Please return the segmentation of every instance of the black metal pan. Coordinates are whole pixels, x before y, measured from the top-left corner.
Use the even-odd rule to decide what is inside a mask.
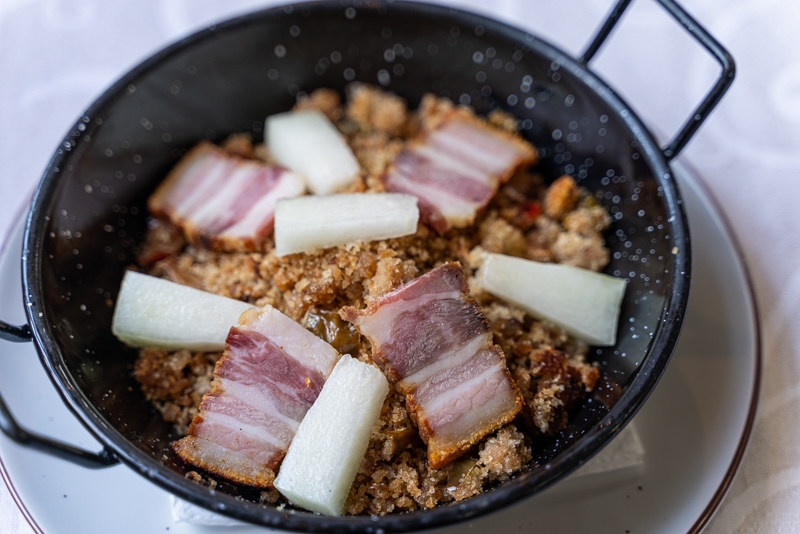
[[[586,461],[616,435],[642,405],[662,375],[678,339],[691,281],[689,236],[681,199],[668,162],[678,154],[733,81],[734,67],[730,55],[672,0],[657,0],[723,66],[719,80],[672,141],[661,148],[630,107],[588,66],[631,0],[620,1],[581,57],[576,59],[531,34],[481,16],[457,10],[411,2],[320,2],[266,10],[210,27],[163,50],[128,73],[96,101],[70,131],[54,155],[37,190],[27,220],[22,259],[23,285],[28,324],[20,327],[0,323],[0,337],[14,341],[33,339],[43,364],[66,404],[104,446],[97,454],[28,433],[16,423],[0,398],[0,428],[15,440],[89,467],[108,466],[120,461],[185,500],[254,523],[300,531],[405,531],[441,526],[492,511],[547,487]],[[204,139],[221,140],[230,133],[246,131],[260,139],[265,116],[291,108],[298,92],[327,86],[342,91],[349,81],[376,83],[405,97],[414,108],[424,93],[432,92],[472,106],[481,114],[500,107],[518,116],[524,135],[540,149],[542,173],[553,178],[565,173],[599,195],[614,220],[606,239],[613,255],[606,272],[629,279],[616,346],[591,351],[607,382],[620,386],[612,396],[607,387],[580,405],[566,430],[536,444],[533,461],[524,473],[485,493],[462,502],[400,515],[332,518],[255,503],[245,489],[223,485],[214,491],[184,478],[172,460],[171,428],[148,404],[131,374],[136,351],[121,344],[110,332],[111,316],[121,277],[146,229],[145,200],[185,149]]]

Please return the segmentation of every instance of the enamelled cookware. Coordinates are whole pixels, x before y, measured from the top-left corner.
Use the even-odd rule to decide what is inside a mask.
[[[320,532],[347,531],[406,531],[445,525],[491,511],[543,489],[584,463],[618,433],[642,405],[662,375],[677,341],[688,297],[690,274],[690,242],[681,198],[669,165],[732,83],[734,68],[730,55],[673,0],[657,0],[723,66],[719,80],[672,141],[663,149],[631,109],[588,66],[630,2],[623,0],[618,3],[580,58],[572,57],[529,33],[472,13],[413,2],[342,1],[308,3],[265,10],[222,23],[179,41],[136,67],[102,95],[74,125],[54,155],[35,194],[27,221],[22,256],[23,290],[28,324],[21,327],[0,323],[0,336],[11,341],[33,340],[46,369],[65,403],[104,446],[97,454],[24,431],[0,400],[0,425],[7,435],[19,442],[91,468],[123,463],[184,500],[246,521],[285,529]],[[522,133],[540,149],[539,170],[550,179],[567,173],[598,196],[614,220],[606,236],[612,259],[605,272],[628,279],[616,346],[589,351],[602,372],[601,387],[576,410],[567,429],[534,445],[534,459],[527,471],[474,498],[429,510],[378,517],[329,517],[257,503],[257,491],[222,483],[213,491],[186,478],[169,445],[177,437],[144,398],[131,372],[137,351],[121,344],[110,331],[113,306],[123,273],[146,229],[146,198],[186,150],[203,139],[218,141],[235,132],[250,132],[260,141],[265,116],[290,109],[298,94],[324,86],[342,91],[351,80],[377,84],[408,99],[414,109],[424,93],[431,92],[474,107],[480,115],[498,107],[518,116]]]

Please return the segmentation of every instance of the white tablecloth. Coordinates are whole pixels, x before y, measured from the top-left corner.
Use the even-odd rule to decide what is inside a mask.
[[[732,51],[738,66],[737,78],[730,92],[681,156],[695,168],[722,207],[744,252],[761,312],[763,340],[763,381],[758,414],[750,442],[737,476],[707,532],[800,532],[800,328],[800,248],[797,235],[800,225],[800,4],[791,0],[684,0],[684,6]],[[160,47],[211,22],[276,2],[252,0],[138,0],[134,2],[106,2],[102,0],[0,0],[0,236],[4,237],[23,208],[56,146],[85,108],[114,80]],[[656,131],[671,133],[679,127],[716,75],[717,65],[693,43],[653,1],[639,0],[592,66],[622,94]],[[451,4],[486,13],[533,31],[572,53],[578,53],[612,4],[609,0],[492,0],[448,0]],[[4,486],[0,483],[0,534],[19,534],[32,532]]]

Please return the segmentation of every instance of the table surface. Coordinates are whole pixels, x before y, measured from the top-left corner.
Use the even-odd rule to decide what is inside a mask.
[[[800,227],[800,179],[800,53],[800,2],[789,0],[683,0],[684,7],[730,50],[737,63],[737,77],[732,88],[680,157],[695,169],[721,207],[741,248],[753,282],[762,323],[763,379],[757,418],[747,451],[732,486],[706,532],[791,532],[800,530],[800,409],[800,329],[792,328],[800,316],[800,252],[793,230]],[[159,48],[209,24],[277,2],[246,0],[185,0],[121,2],[94,0],[0,0],[0,145],[0,241],[23,210],[50,157],[68,129],[96,97],[116,79]],[[611,40],[591,66],[618,90],[665,142],[691,112],[719,71],[714,61],[697,48],[654,1],[635,2]],[[536,33],[576,55],[613,4],[608,0],[492,0],[448,0],[447,4],[482,12]],[[4,485],[0,484],[0,533],[29,534],[31,530]]]

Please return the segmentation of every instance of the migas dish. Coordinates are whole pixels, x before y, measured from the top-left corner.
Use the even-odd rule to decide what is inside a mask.
[[[578,61],[534,36],[482,16],[436,6],[402,2],[344,6],[339,2],[323,2],[270,9],[223,23],[189,37],[160,52],[123,77],[90,107],[56,152],[37,190],[27,222],[23,255],[23,281],[29,327],[1,326],[4,339],[33,338],[43,363],[66,404],[105,446],[99,455],[25,433],[0,404],[2,430],[17,440],[93,468],[121,461],[183,499],[246,521],[285,529],[309,531],[409,531],[452,523],[498,508],[544,488],[590,458],[628,422],[653,389],[670,358],[682,324],[690,277],[689,238],[683,208],[668,162],[679,152],[733,80],[733,63],[726,51],[671,0],[659,0],[723,65],[722,77],[671,144],[663,151],[629,107],[586,67],[630,1],[622,0]],[[259,140],[264,117],[290,108],[298,92],[327,86],[342,91],[349,81],[375,82],[407,99],[413,108],[426,91],[471,104],[482,115],[499,106],[520,118],[524,136],[539,147],[541,172],[549,176],[572,174],[582,186],[599,193],[614,220],[607,240],[613,257],[606,271],[630,279],[621,319],[626,326],[633,319],[636,328],[621,330],[616,346],[591,352],[606,377],[621,388],[586,400],[565,431],[538,445],[529,471],[475,498],[438,508],[399,515],[332,518],[257,504],[245,489],[222,485],[214,491],[185,479],[170,460],[171,428],[148,405],[130,373],[137,352],[124,346],[110,333],[111,314],[122,274],[146,228],[146,199],[184,150],[203,139],[220,140],[232,132],[249,131]],[[144,128],[143,123],[169,126],[169,137],[158,128]]]

